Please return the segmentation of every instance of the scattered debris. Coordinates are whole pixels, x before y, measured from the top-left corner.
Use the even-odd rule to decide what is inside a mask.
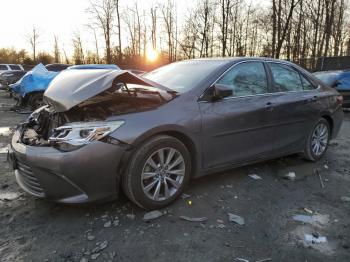
[[[306,242],[310,242],[314,244],[315,243],[325,243],[327,242],[327,238],[324,236],[320,236],[316,234],[310,235],[312,234],[305,234],[305,240]]]
[[[236,261],[249,262],[249,260],[237,257],[238,258],[235,258]]]
[[[293,220],[300,222],[311,224],[315,226],[324,226],[328,224],[330,220],[330,219],[329,215],[321,215],[321,214],[309,216],[310,215],[300,215],[298,214],[293,216]]]
[[[91,241],[95,239],[95,236],[90,234],[88,234],[86,238],[87,238],[87,240]]]
[[[304,210],[306,212],[310,214],[313,214],[313,211],[305,207]]]
[[[341,199],[343,202],[350,202],[350,197],[346,196],[342,196]]]
[[[95,253],[91,255],[91,259],[94,260],[96,260],[100,255],[100,253]]]
[[[261,180],[262,179],[259,175],[255,174],[249,174],[248,176],[255,180]]]
[[[255,262],[263,262],[272,261],[272,259],[270,258],[266,258],[264,259],[258,260]]]
[[[162,212],[158,210],[153,210],[155,211],[148,212],[143,216],[143,220],[146,221],[148,221],[156,219],[166,214],[168,212]]]
[[[19,194],[15,192],[1,192],[0,195],[0,200],[5,201],[11,201],[16,199],[20,197],[20,194]]]
[[[324,188],[325,186],[322,179],[321,175],[318,169],[316,169],[315,172],[315,174],[317,174],[319,178],[321,186],[321,188]]]
[[[125,216],[129,219],[134,220],[136,216],[132,213],[133,214],[128,214]]]
[[[11,133],[11,128],[9,127],[0,127],[0,136],[9,136]]]
[[[208,220],[208,218],[206,217],[193,218],[185,216],[180,216],[180,220],[181,219],[192,222],[203,222]]]
[[[117,215],[114,219],[113,224],[113,226],[118,226],[119,224],[119,219]]]
[[[108,222],[104,223],[104,227],[107,228],[111,227],[112,223],[111,221],[106,221]]]
[[[285,179],[292,180],[292,181],[296,179],[296,175],[295,172],[288,172],[284,177]]]
[[[107,248],[108,244],[108,241],[106,240],[100,243],[101,242],[98,242],[96,243],[96,247],[92,250],[92,253],[98,255],[96,256],[95,260],[99,255],[96,254],[98,254],[106,248]]]
[[[230,213],[228,213],[230,223],[231,222],[233,222],[242,226],[243,224],[244,226],[245,222],[244,218],[241,217],[237,215]]]
[[[108,245],[108,241],[106,240],[102,242],[102,244],[101,242],[99,246],[100,250],[101,251],[105,249]]]
[[[219,224],[217,227],[221,229],[225,228],[226,226],[223,224]]]
[[[326,169],[329,169],[328,165],[324,165],[325,170]]]
[[[7,146],[5,147],[0,147],[0,154],[6,154],[8,151],[8,147]]]
[[[184,193],[183,194],[182,193],[180,197],[182,198],[180,199],[186,199],[191,197],[192,196]]]

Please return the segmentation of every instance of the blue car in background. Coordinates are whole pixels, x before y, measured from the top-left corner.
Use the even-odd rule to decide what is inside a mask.
[[[341,71],[329,71],[315,72],[314,75],[324,83],[329,86],[335,88],[343,97],[343,107],[350,108],[350,70],[343,70]]]
[[[46,67],[42,64],[39,64],[26,74],[16,83],[11,85],[11,90],[14,96],[19,102],[20,106],[25,106],[27,105],[33,110],[40,107],[43,103],[43,95],[46,90],[51,82],[61,71],[48,71],[51,69]],[[70,66],[67,68],[65,67],[61,68],[67,70],[96,69],[114,69],[116,70],[121,69],[115,65],[97,64],[89,64],[87,65],[78,65]]]

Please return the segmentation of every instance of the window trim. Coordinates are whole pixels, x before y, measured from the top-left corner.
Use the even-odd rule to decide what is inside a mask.
[[[290,68],[295,71],[299,74],[300,82],[301,80],[300,75],[301,75],[308,80],[311,84],[315,84],[313,80],[312,82],[307,76],[292,65],[288,64],[281,61],[266,61],[266,63],[268,66],[271,76],[271,83],[274,84],[274,79],[272,75],[271,69],[268,64],[271,63],[279,64],[290,67]],[[272,92],[272,94],[279,94],[301,92],[308,92],[318,90],[320,89],[320,85],[316,85],[318,86],[311,90],[305,90],[303,86],[303,90],[290,91],[286,91]],[[301,83],[302,85],[302,82]]]
[[[206,94],[209,90],[211,88],[221,79],[223,75],[224,75],[232,69],[237,66],[244,63],[255,62],[257,62],[262,63],[265,71],[267,84],[267,92],[262,94],[258,94],[241,96],[232,96],[224,98],[220,101],[224,100],[228,100],[233,98],[237,98],[248,97],[265,95],[270,94],[269,92],[271,89],[271,80],[272,80],[267,68],[265,61],[257,59],[253,60],[240,61],[232,65],[221,74],[220,75],[216,80],[212,82],[206,90],[199,96],[198,101],[199,102],[212,103],[212,101],[204,99],[206,98]]]
[[[212,86],[225,74],[230,70],[236,66],[243,63],[252,62],[258,62],[263,63],[265,70],[267,78],[268,86],[268,92],[263,94],[258,94],[242,96],[235,96],[227,97],[215,102],[215,103],[228,100],[234,99],[238,99],[254,97],[259,96],[272,96],[285,94],[296,93],[301,93],[317,91],[322,87],[318,84],[314,89],[310,90],[290,91],[286,91],[272,92],[274,81],[271,70],[268,64],[273,63],[284,65],[290,67],[300,75],[301,74],[308,80],[315,85],[314,81],[309,80],[309,77],[305,76],[305,74],[300,71],[292,65],[288,63],[281,61],[269,61],[256,59],[254,60],[250,60],[237,62],[232,65],[221,74],[216,80],[212,82],[206,90],[198,98],[197,102],[202,103],[213,103],[213,101],[205,100],[206,96],[205,95]]]

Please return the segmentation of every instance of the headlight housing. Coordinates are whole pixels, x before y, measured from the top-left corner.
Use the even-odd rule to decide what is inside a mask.
[[[94,141],[100,140],[108,135],[123,125],[124,121],[119,120],[117,121],[79,122],[72,123],[56,128],[54,128],[52,134],[49,138],[50,143],[59,145],[68,150],[69,146],[78,147],[85,145]]]

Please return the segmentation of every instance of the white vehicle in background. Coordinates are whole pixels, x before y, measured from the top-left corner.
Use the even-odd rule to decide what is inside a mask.
[[[13,64],[0,64],[0,73],[1,73],[5,71],[16,71],[20,70],[22,71],[25,69],[21,66],[23,65]]]

